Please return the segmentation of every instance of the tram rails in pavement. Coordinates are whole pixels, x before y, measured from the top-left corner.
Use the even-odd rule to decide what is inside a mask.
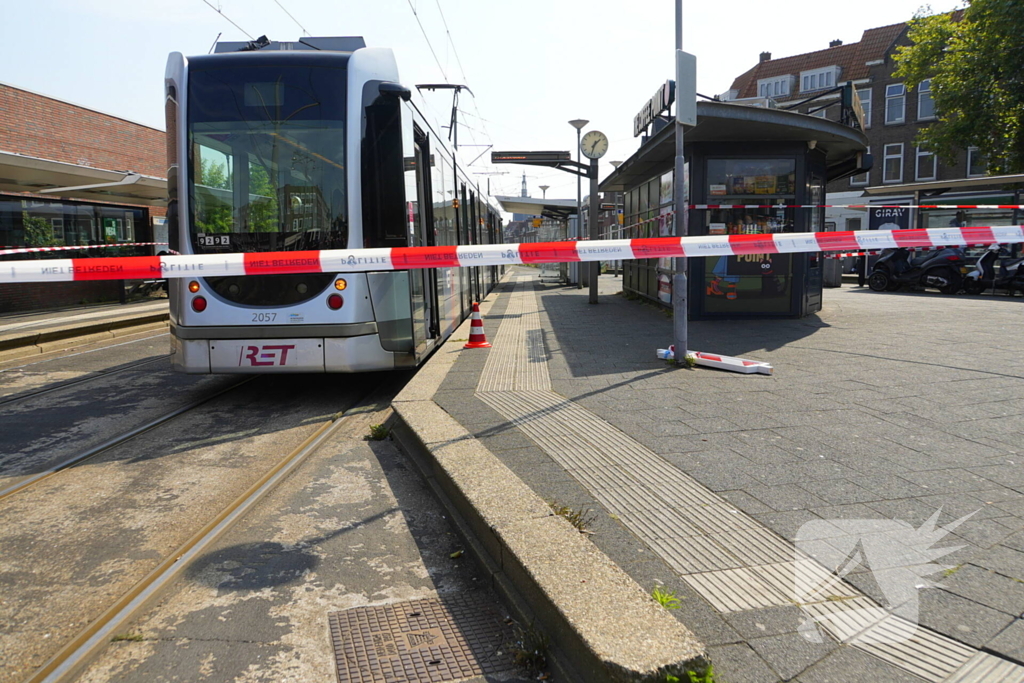
[[[306,252],[324,249],[500,244],[500,214],[468,176],[437,126],[430,124],[412,88],[401,85],[392,50],[366,47],[362,38],[304,38],[297,42],[218,43],[213,54],[189,58],[174,52],[168,59],[165,82],[168,141],[169,248],[182,254],[245,254],[246,259],[259,259],[259,253],[290,251],[299,259]],[[374,270],[373,257],[365,257],[364,273],[296,273],[283,266],[277,275],[176,278],[169,282],[173,368],[188,373],[359,372],[417,366],[471,314],[471,306],[493,288],[501,274],[499,267],[444,267],[409,271]]]
[[[90,373],[84,376],[60,382],[38,389],[20,392],[16,392],[0,397],[0,406],[4,406],[9,404],[34,398],[93,381],[103,378],[108,378],[113,375],[132,370],[161,361],[166,361],[169,356],[160,356],[160,357],[129,363],[106,371]],[[0,371],[0,375],[6,372],[19,369],[27,366],[17,366]]]
[[[198,553],[330,435],[353,406],[403,378],[367,374],[340,390],[326,379],[290,377],[244,378],[201,407],[193,406],[130,441],[109,446],[104,453],[0,499],[0,546],[6,549],[0,560],[0,575],[7,585],[0,607],[0,620],[7,624],[0,634],[0,683],[68,680],[93,649],[110,640],[110,633]]]

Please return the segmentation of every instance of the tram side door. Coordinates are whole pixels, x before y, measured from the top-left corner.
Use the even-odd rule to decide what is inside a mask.
[[[481,244],[480,229],[476,196],[474,192],[470,190],[469,197],[469,221],[468,225],[470,238],[469,243],[475,245]],[[480,267],[473,267],[471,271],[472,293],[473,301],[479,301],[483,298],[480,283]]]
[[[459,245],[467,245],[472,243],[470,236],[471,228],[469,218],[469,210],[467,200],[467,191],[465,183],[460,183],[461,204],[459,214]],[[471,310],[474,299],[471,289],[471,268],[459,268],[463,309],[464,317]]]
[[[415,132],[417,183],[417,192],[418,204],[420,208],[416,230],[417,236],[417,244],[430,247],[437,246],[437,236],[434,228],[435,220],[433,213],[433,189],[430,175],[434,164],[434,159],[430,152],[428,137],[416,126]],[[422,269],[426,314],[425,319],[427,324],[426,337],[431,339],[440,336],[440,310],[438,294],[438,269]]]
[[[405,171],[407,238],[408,245],[413,247],[430,246],[432,239],[432,230],[428,229],[432,204],[429,191],[429,156],[427,152],[427,139],[418,126],[413,125],[407,109],[403,122],[403,140]],[[437,272],[433,269],[413,269],[408,272],[414,349],[418,357],[430,350],[428,341],[436,336],[438,331],[435,281]]]

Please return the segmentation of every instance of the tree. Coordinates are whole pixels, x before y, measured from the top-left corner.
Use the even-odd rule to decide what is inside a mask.
[[[53,234],[53,229],[51,224],[45,217],[31,216],[27,211],[22,211],[22,221],[25,237],[25,245],[29,247],[37,247],[60,246],[64,244],[63,240],[56,239]]]
[[[914,44],[897,48],[895,58],[898,65],[894,75],[903,78],[909,89],[929,78],[938,120],[920,131],[916,144],[935,152],[947,162],[953,162],[958,151],[977,146],[986,160],[990,174],[1024,173],[1024,0],[968,0],[966,10],[932,16],[918,15],[911,21],[908,36]]]

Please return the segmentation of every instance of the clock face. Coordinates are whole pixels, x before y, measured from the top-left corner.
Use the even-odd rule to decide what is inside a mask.
[[[606,135],[598,131],[590,131],[583,136],[581,142],[581,152],[587,157],[593,159],[601,158],[607,152],[609,143]]]

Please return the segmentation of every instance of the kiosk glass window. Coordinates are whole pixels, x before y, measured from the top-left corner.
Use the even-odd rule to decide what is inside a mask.
[[[795,231],[794,209],[772,206],[796,203],[796,160],[791,158],[771,159],[708,159],[707,164],[707,197],[710,204],[748,205],[741,209],[716,209],[707,211],[704,227],[707,235],[764,234]],[[706,257],[704,273],[704,312],[709,313],[785,313],[791,309],[792,275],[792,256],[785,254],[752,254],[735,256]]]

